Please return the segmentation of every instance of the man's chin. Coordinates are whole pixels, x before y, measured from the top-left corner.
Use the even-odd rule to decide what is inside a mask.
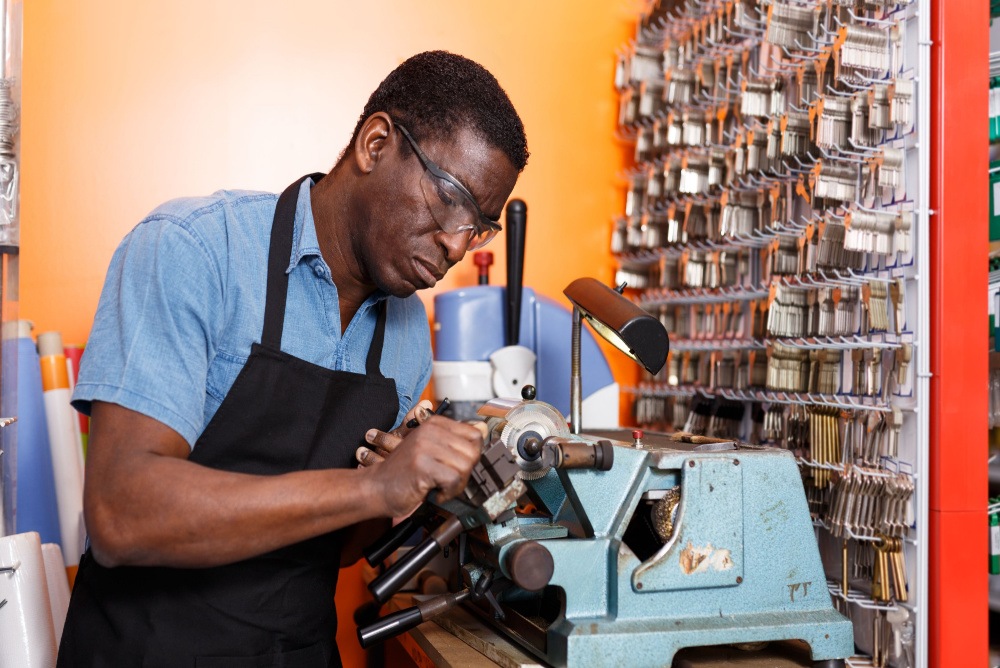
[[[405,298],[414,294],[417,290],[422,288],[405,281],[401,280],[399,282],[389,285],[381,281],[376,282],[377,287],[383,292],[397,298]]]

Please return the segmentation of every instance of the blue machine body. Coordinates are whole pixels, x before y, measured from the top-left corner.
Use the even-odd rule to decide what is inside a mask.
[[[669,666],[676,652],[687,647],[796,639],[809,643],[815,665],[839,665],[854,652],[852,623],[833,608],[797,464],[789,451],[767,448],[698,452],[690,446],[639,448],[617,441],[611,471],[551,469],[544,477],[526,482],[552,517],[519,515],[485,527],[491,562],[509,578],[507,554],[522,541],[536,541],[550,552],[555,567],[548,586],[560,589],[561,611],[533,640],[514,625],[499,624],[504,632],[552,665],[582,668],[628,665],[634,667]],[[681,494],[672,536],[654,555],[641,560],[623,540],[630,521],[643,501],[672,488]],[[516,589],[505,592],[508,603],[538,595]],[[471,561],[464,566],[474,581],[479,576],[481,565]]]
[[[458,289],[435,296],[435,359],[441,361],[487,361],[491,354],[506,345],[504,306],[506,288],[486,285]],[[532,350],[536,355],[536,398],[554,406],[565,415],[570,412],[572,311],[551,299],[538,295],[530,288],[523,288],[518,344]],[[614,382],[610,367],[594,336],[587,328],[583,328],[581,339],[582,394],[584,398]]]

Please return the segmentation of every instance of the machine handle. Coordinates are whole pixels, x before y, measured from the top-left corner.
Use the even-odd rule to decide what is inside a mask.
[[[398,524],[392,527],[372,544],[363,550],[363,554],[368,564],[374,567],[382,562],[420,528],[425,525],[430,516],[430,511],[426,503]]]
[[[456,517],[452,517],[443,524],[418,546],[410,551],[369,584],[369,590],[377,602],[384,603],[396,593],[446,546],[463,531],[461,521]]]
[[[424,621],[419,608],[416,605],[388,615],[379,619],[367,626],[358,628],[357,632],[360,645],[366,649],[413,628]]]
[[[526,230],[526,203],[520,199],[511,199],[507,205],[506,213],[507,275],[506,300],[506,346],[518,345],[519,339]]]
[[[421,602],[416,605],[388,615],[371,624],[358,629],[358,638],[362,647],[366,649],[389,638],[393,637],[411,629],[423,622],[431,619],[451,608],[468,597],[472,592],[467,588],[455,593],[444,594]]]

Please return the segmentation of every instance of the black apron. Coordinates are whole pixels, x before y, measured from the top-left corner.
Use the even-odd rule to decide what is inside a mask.
[[[58,666],[201,668],[311,668],[341,665],[335,639],[337,622],[334,595],[338,575],[341,541],[338,531],[230,565],[200,569],[153,567],[105,568],[96,563],[89,549],[82,557],[59,650]],[[261,344],[253,344],[246,364],[192,451],[190,461],[216,469],[261,475],[273,475],[309,469],[354,467],[354,453],[369,428],[390,429],[399,410],[395,382],[381,375],[379,367],[385,330],[386,302],[382,301],[364,375],[331,370],[283,353],[281,343],[296,204],[302,177],[283,192],[276,207],[270,241],[264,326]]]

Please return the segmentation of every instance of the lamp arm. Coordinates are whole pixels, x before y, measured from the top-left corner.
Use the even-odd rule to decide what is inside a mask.
[[[581,357],[581,333],[582,321],[580,309],[574,305],[572,319],[571,359],[570,416],[570,429],[572,434],[579,434],[581,426],[582,400]]]

